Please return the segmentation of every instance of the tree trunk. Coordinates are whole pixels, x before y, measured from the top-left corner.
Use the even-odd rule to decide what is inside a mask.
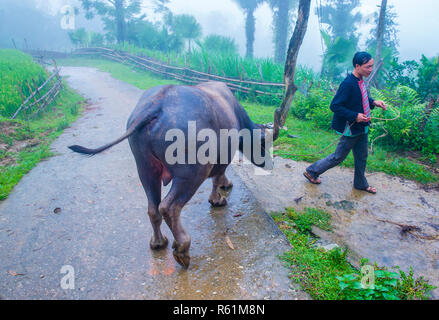
[[[248,9],[246,13],[246,57],[251,59],[254,55],[254,50],[255,30],[255,24],[254,9]]]
[[[275,14],[274,20],[275,34],[275,61],[278,63],[285,63],[287,48],[287,40],[289,23],[289,19],[290,1],[288,0],[279,0],[278,3],[278,10]]]
[[[126,26],[124,8],[123,0],[115,0],[114,6],[115,6],[116,27],[117,39],[118,43],[123,43],[125,40],[125,29],[126,31],[125,24]]]
[[[294,95],[297,90],[297,87],[294,82],[295,78],[295,72],[298,54],[305,35],[307,30],[308,21],[310,12],[310,4],[311,0],[300,0],[298,12],[298,16],[294,32],[289,44],[287,59],[286,61],[284,75],[284,82],[286,86],[285,96],[280,108],[276,109],[274,116],[274,121],[273,140],[276,140],[279,136],[279,128],[285,125],[287,116],[289,112]]]
[[[387,0],[382,0],[380,12],[379,21],[377,31],[377,45],[375,59],[375,65],[376,65],[381,62],[383,44],[385,28],[386,11],[387,7]],[[374,76],[376,77],[379,71],[379,69]]]

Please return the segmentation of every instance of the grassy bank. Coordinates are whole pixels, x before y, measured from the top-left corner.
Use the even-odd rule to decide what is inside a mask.
[[[275,143],[275,154],[282,154],[283,157],[301,161],[313,162],[323,158],[335,151],[335,145],[322,153],[318,153],[332,143],[336,142],[339,137],[335,132],[318,128],[312,121],[305,121],[289,116],[286,123],[287,131],[282,131],[280,137]],[[439,176],[428,167],[417,161],[404,157],[377,144],[374,148],[374,153],[369,155],[368,172],[383,172],[395,176],[399,176],[425,184],[439,182]],[[62,65],[95,67],[103,71],[108,72],[114,77],[131,84],[141,89],[147,89],[155,85],[168,84],[177,82],[160,78],[148,72],[136,71],[125,65],[102,59],[74,58],[58,61]],[[272,122],[275,106],[266,106],[244,101],[240,101],[253,121],[260,123]],[[354,168],[354,161],[351,153],[341,166]]]
[[[4,49],[6,50],[0,50],[0,103],[0,115],[6,117],[12,116],[18,107],[22,103],[21,90],[23,95],[27,97],[30,93],[29,87],[28,87],[26,82],[29,82],[32,87],[34,80],[39,86],[48,78],[47,73],[39,64],[34,63],[31,56],[16,50]],[[23,84],[20,90],[18,86],[19,82]]]
[[[428,299],[430,291],[434,289],[423,277],[415,279],[412,270],[406,274],[397,267],[390,270],[376,265],[372,266],[374,270],[374,287],[362,287],[362,273],[351,265],[347,260],[348,251],[337,248],[330,250],[315,245],[318,239],[311,232],[313,225],[323,230],[332,231],[330,214],[320,210],[308,208],[303,212],[298,212],[293,209],[288,209],[283,213],[277,213],[272,216],[292,245],[293,249],[285,253],[281,258],[291,271],[290,276],[291,280],[296,283],[314,299],[325,300],[401,300]],[[363,259],[361,265],[369,265],[368,261]]]
[[[31,170],[37,163],[53,155],[49,148],[52,141],[80,115],[84,99],[64,83],[64,87],[57,99],[48,106],[44,112],[31,119],[20,116],[15,120],[11,120],[8,115],[16,110],[21,103],[21,96],[16,86],[17,82],[33,79],[39,82],[44,81],[47,76],[46,72],[27,55],[14,50],[0,50],[0,65],[1,73],[5,75],[1,82],[2,96],[0,107],[4,114],[0,118],[0,200],[5,200],[13,188],[27,172]]]
[[[4,118],[0,118],[0,142],[1,146],[0,151],[0,200],[5,200],[13,188],[20,180],[27,173],[41,161],[53,155],[50,149],[50,145],[62,132],[66,128],[77,119],[82,109],[83,98],[64,84],[65,89],[61,93],[54,103],[48,108],[47,112],[35,119],[30,121],[22,120],[11,120]]]

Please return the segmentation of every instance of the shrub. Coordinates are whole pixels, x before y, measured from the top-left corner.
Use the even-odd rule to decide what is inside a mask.
[[[383,100],[389,105],[397,109],[400,113],[400,117],[395,121],[387,121],[383,122],[383,126],[388,132],[388,136],[381,142],[397,147],[422,151],[426,155],[431,155],[439,152],[439,134],[438,130],[439,124],[439,109],[437,108],[432,111],[427,119],[425,114],[427,103],[422,103],[417,92],[413,89],[405,86],[399,86],[392,90],[387,89],[378,92],[374,90],[374,97]],[[383,118],[391,118],[395,117],[397,113],[390,108],[386,113],[380,110],[374,115]],[[371,132],[372,139],[383,134],[384,130],[379,126],[375,126]],[[422,125],[425,121],[425,126],[422,130]]]
[[[426,100],[439,98],[439,56],[434,58],[429,59],[423,55],[421,59],[421,62],[418,68],[418,75],[417,84],[419,89],[419,93],[422,99]]]
[[[423,134],[424,141],[423,142],[423,153],[427,155],[431,155],[434,153],[439,154],[439,107],[436,107],[431,113],[424,129]]]
[[[330,104],[333,98],[333,92],[323,88],[319,87],[310,90],[304,94],[298,92],[293,104],[291,111],[293,115],[300,119],[314,121],[319,128],[326,129],[330,129],[331,125],[331,121],[333,114],[330,108]]]
[[[224,53],[236,55],[238,54],[238,47],[233,38],[226,37],[219,35],[211,34],[213,35],[206,36],[201,44],[201,47],[207,51],[212,52]]]

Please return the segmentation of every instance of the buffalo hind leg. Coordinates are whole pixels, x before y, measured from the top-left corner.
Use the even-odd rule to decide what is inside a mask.
[[[168,240],[162,233],[160,228],[162,223],[163,219],[159,211],[159,206],[161,198],[161,176],[157,176],[151,177],[151,176],[147,178],[153,178],[147,182],[148,186],[146,188],[142,178],[141,179],[147,194],[148,200],[148,213],[153,230],[153,235],[150,241],[150,248],[153,250],[157,250],[165,248],[168,244]]]
[[[208,200],[210,204],[214,207],[219,207],[227,205],[227,201],[225,197],[221,195],[218,191],[218,188],[222,188],[226,185],[223,184],[226,183],[231,184],[227,179],[224,174],[220,176],[216,176],[212,177],[212,191],[210,195]]]
[[[162,233],[160,228],[163,219],[159,212],[159,205],[161,201],[161,170],[160,166],[154,166],[154,160],[152,156],[149,157],[142,154],[135,149],[133,151],[136,161],[139,177],[148,199],[148,214],[153,230],[153,235],[150,241],[150,248],[153,250],[157,250],[165,248],[168,244],[168,240]]]
[[[180,217],[181,211],[184,206],[193,196],[203,181],[197,181],[174,178],[171,189],[167,195],[162,201],[159,206],[159,211],[160,213],[171,230],[175,239],[172,247],[174,249],[173,254],[176,261],[185,268],[188,268],[190,261],[189,251],[191,242],[191,239],[189,235],[185,230],[182,225]]]

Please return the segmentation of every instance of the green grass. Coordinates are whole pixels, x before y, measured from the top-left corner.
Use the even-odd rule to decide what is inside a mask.
[[[300,120],[290,115],[286,121],[287,132],[282,130],[279,138],[275,143],[275,154],[281,154],[286,153],[305,156],[281,155],[285,158],[301,161],[313,162],[322,159],[335,151],[336,144],[322,153],[318,153],[332,143],[336,142],[339,137],[336,133],[318,128],[313,122]],[[439,181],[439,176],[429,171],[427,167],[421,164],[400,156],[396,153],[385,149],[381,146],[374,145],[375,153],[369,155],[367,168],[369,172],[383,172],[394,176],[398,176],[425,184]],[[114,77],[131,84],[141,89],[145,90],[156,85],[169,84],[178,84],[177,81],[162,79],[155,75],[148,72],[136,71],[126,65],[103,59],[73,58],[58,61],[60,65],[96,67],[102,71],[108,72]],[[272,122],[275,106],[267,106],[247,101],[240,101],[248,113],[251,119],[258,123],[265,123]],[[340,166],[354,168],[352,152]],[[288,134],[298,137],[289,139]]]
[[[28,121],[24,120],[10,120],[7,118],[0,118],[0,124],[1,128],[12,127],[15,129],[7,135],[3,134],[0,135],[0,142],[12,146],[24,142],[30,141],[29,146],[14,152],[0,152],[0,161],[4,161],[6,165],[0,165],[0,200],[6,199],[13,188],[20,180],[27,173],[41,161],[53,155],[50,149],[50,145],[55,138],[58,137],[67,126],[78,118],[82,109],[83,98],[64,84],[64,88],[57,99],[48,107],[46,112],[40,115],[33,120]]]
[[[3,49],[0,52],[0,116],[9,117],[13,115],[22,102],[22,98],[18,86],[19,82],[24,82],[21,89],[23,94],[26,97],[31,93],[24,81],[29,81],[30,85],[34,91],[35,87],[32,80],[33,79],[39,87],[48,77],[43,67],[33,62],[32,57],[17,50]]]
[[[281,259],[291,270],[290,277],[292,281],[296,283],[314,299],[323,300],[362,300],[373,299],[394,300],[425,299],[429,298],[429,291],[435,289],[422,277],[414,279],[412,270],[407,274],[395,267],[393,272],[385,268],[374,265],[375,287],[366,289],[361,288],[361,279],[363,275],[347,261],[348,249],[342,250],[338,248],[328,251],[314,245],[317,239],[311,232],[312,225],[327,231],[332,231],[330,214],[322,210],[306,208],[302,213],[290,208],[286,212],[273,214],[272,217],[291,243],[292,249],[284,254]],[[362,264],[367,265],[367,260],[363,259]]]

